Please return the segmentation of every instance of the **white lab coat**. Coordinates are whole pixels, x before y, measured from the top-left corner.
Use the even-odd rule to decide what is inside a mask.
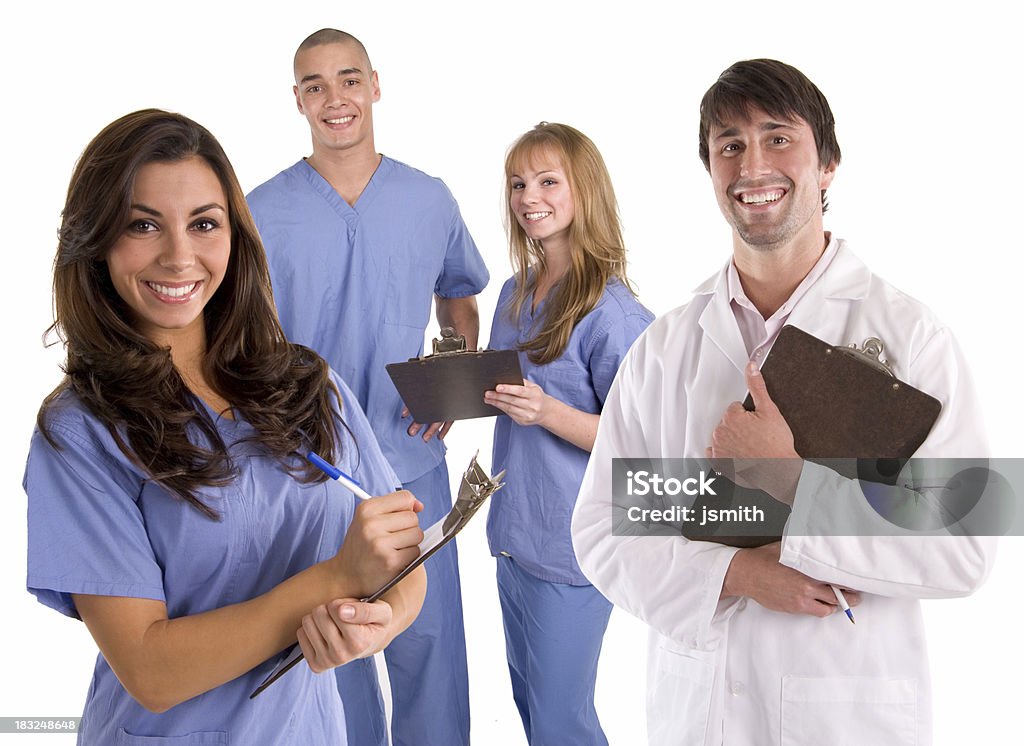
[[[962,596],[973,592],[986,578],[994,553],[993,539],[968,537],[828,537],[829,498],[852,485],[823,467],[805,464],[791,518],[822,530],[818,536],[785,536],[781,562],[819,580],[863,591],[854,626],[841,613],[823,618],[769,611],[750,599],[718,599],[735,548],[677,537],[612,536],[611,473],[613,457],[701,458],[727,405],[745,395],[746,350],[729,303],[725,269],[696,290],[693,301],[656,320],[635,344],[623,364],[604,406],[597,439],[574,513],[573,544],[584,573],[612,602],[651,625],[648,677],[648,727],[650,744],[711,745],[929,744],[931,740],[930,682],[919,599]],[[977,457],[988,455],[977,403],[962,355],[952,336],[925,307],[873,275],[841,241],[831,265],[793,309],[788,322],[834,344],[862,343],[867,337],[880,337],[897,377],[935,396],[942,404],[940,417],[916,456]]]

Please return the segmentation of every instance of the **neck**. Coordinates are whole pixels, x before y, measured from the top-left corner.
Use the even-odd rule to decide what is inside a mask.
[[[567,245],[563,247],[560,243],[552,246],[544,244],[544,270],[537,276],[534,288],[533,303],[534,311],[550,290],[569,270],[571,263],[569,250]]]
[[[734,251],[733,258],[744,292],[764,318],[768,319],[785,303],[821,257],[829,241],[829,235],[820,230],[820,223],[819,230],[814,233],[780,246],[767,247],[763,246],[749,247],[734,231]]]
[[[201,315],[194,323],[185,329],[175,330],[163,330],[150,338],[157,346],[169,347],[172,362],[187,387],[197,396],[205,401],[216,410],[230,417],[230,405],[208,382],[204,368],[207,351],[207,343],[203,319]]]
[[[306,159],[307,163],[317,171],[335,190],[345,201],[352,205],[356,202],[381,162],[382,156],[376,152],[371,141],[368,146],[336,151],[330,150],[326,151],[314,147],[314,153]]]

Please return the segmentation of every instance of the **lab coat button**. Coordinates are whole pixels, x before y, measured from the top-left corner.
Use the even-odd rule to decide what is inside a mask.
[[[740,696],[744,694],[745,690],[745,684],[741,681],[734,681],[730,683],[729,688],[730,693],[734,696]]]
[[[511,554],[505,551],[500,551],[499,553],[501,556],[511,558]]]

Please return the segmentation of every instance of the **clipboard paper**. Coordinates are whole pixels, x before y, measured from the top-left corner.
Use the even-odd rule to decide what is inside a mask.
[[[458,494],[451,511],[443,518],[424,531],[424,538],[419,545],[420,553],[415,560],[391,580],[362,601],[368,602],[379,600],[384,594],[454,538],[465,526],[487,499],[491,495],[503,486],[504,471],[493,477],[489,476],[477,462],[477,454],[472,459],[462,478]],[[286,656],[249,696],[251,700],[264,691],[304,658],[300,648],[297,644],[291,647]]]

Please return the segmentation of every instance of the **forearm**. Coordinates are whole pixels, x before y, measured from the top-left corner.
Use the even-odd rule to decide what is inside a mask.
[[[558,399],[549,395],[545,395],[547,400],[545,406],[544,417],[537,423],[553,434],[588,452],[592,451],[596,437],[600,415],[587,413],[574,408]]]
[[[455,329],[457,334],[464,336],[468,351],[477,349],[479,333],[479,314],[475,295],[459,298],[445,298],[435,295],[436,316],[441,327],[449,326]]]
[[[153,600],[76,595],[74,599],[79,612],[113,670],[130,694],[148,709],[160,712],[236,678],[295,642],[302,617],[316,606],[335,598],[357,595],[351,582],[338,575],[328,564],[330,560],[301,572],[262,595],[251,600],[198,614],[168,619],[165,604]]]
[[[381,597],[392,607],[392,618],[388,631],[387,638],[382,648],[387,646],[396,637],[408,628],[417,617],[421,609],[424,599],[428,581],[427,573],[422,565]]]

